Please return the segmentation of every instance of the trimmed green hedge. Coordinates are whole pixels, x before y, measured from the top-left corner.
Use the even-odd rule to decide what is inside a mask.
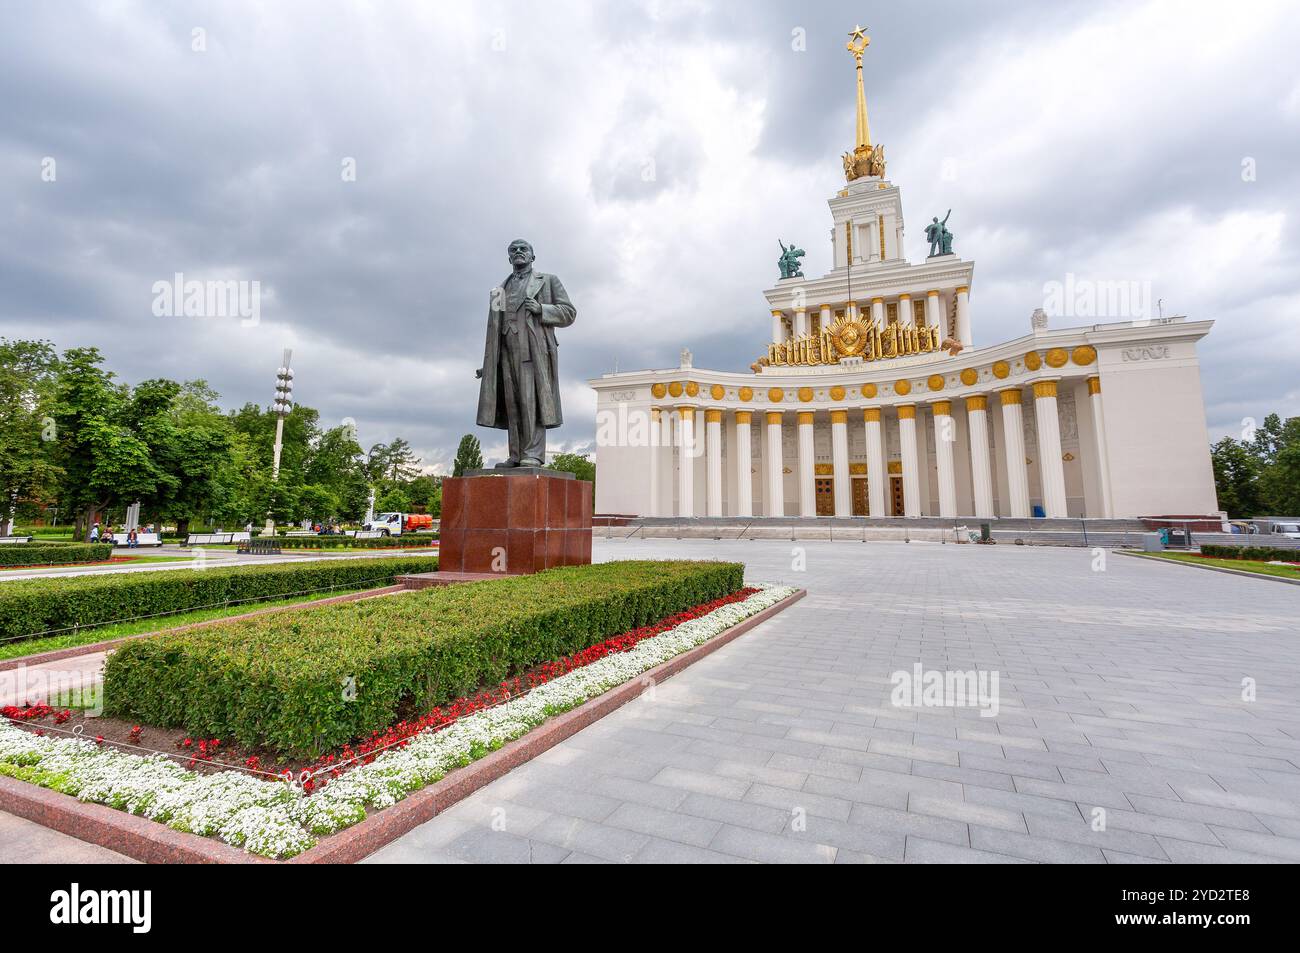
[[[1300,549],[1293,549],[1263,546],[1243,545],[1244,546],[1210,544],[1199,547],[1202,555],[1215,558],[1267,561],[1276,560],[1291,562],[1300,562]]]
[[[113,554],[114,545],[106,543],[34,542],[0,545],[0,566],[11,566],[66,565],[105,561]]]
[[[128,643],[109,657],[103,678],[107,713],[161,726],[181,727],[192,734],[266,746],[286,754],[313,756],[491,685],[541,662],[558,659],[614,635],[739,590],[743,584],[743,565],[732,562],[620,562],[560,568],[532,575],[430,589],[397,597],[298,610]]]
[[[332,549],[345,548],[368,549],[411,548],[431,546],[437,537],[426,535],[416,537],[408,536],[354,539],[350,537],[336,536],[284,537],[277,540],[282,549]]]
[[[0,582],[0,638],[21,637],[160,614],[169,614],[234,603],[271,599],[330,588],[360,588],[389,585],[395,575],[435,570],[437,559],[420,555],[349,560],[345,559],[225,568],[190,568]]]

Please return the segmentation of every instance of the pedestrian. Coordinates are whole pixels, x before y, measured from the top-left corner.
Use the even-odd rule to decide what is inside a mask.
[[[91,543],[98,542],[100,538],[100,527],[97,521],[93,526],[91,531],[90,538]]]

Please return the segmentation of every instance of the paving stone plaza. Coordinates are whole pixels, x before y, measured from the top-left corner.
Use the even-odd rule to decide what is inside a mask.
[[[1104,570],[1090,549],[970,545],[597,540],[596,559],[687,557],[743,560],[750,578],[804,586],[810,595],[779,616],[376,853],[371,862],[794,861],[831,862],[1259,862],[1300,860],[1300,660],[1296,587],[1105,554]],[[897,708],[890,704],[892,672],[925,669],[998,671],[1000,704],[996,717],[982,717],[976,708]],[[1255,701],[1243,701],[1243,679],[1254,679]]]

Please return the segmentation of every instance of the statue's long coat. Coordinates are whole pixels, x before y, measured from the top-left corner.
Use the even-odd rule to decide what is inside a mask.
[[[558,354],[554,328],[567,327],[575,321],[576,311],[559,279],[553,275],[533,272],[524,294],[541,304],[542,312],[526,322],[534,364],[535,385],[538,395],[541,427],[554,428],[562,425],[561,403],[558,388]],[[506,398],[500,364],[504,357],[501,346],[501,330],[505,315],[502,309],[507,301],[504,280],[490,302],[477,419],[478,426],[507,430]]]

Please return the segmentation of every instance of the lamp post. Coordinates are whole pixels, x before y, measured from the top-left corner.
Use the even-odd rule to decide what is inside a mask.
[[[282,447],[284,423],[285,417],[292,411],[292,388],[293,372],[289,366],[292,353],[291,349],[284,349],[281,367],[277,368],[275,399],[272,409],[277,418],[273,457],[272,479],[273,485],[278,479]],[[275,531],[275,522],[268,510],[263,536],[273,536]]]

